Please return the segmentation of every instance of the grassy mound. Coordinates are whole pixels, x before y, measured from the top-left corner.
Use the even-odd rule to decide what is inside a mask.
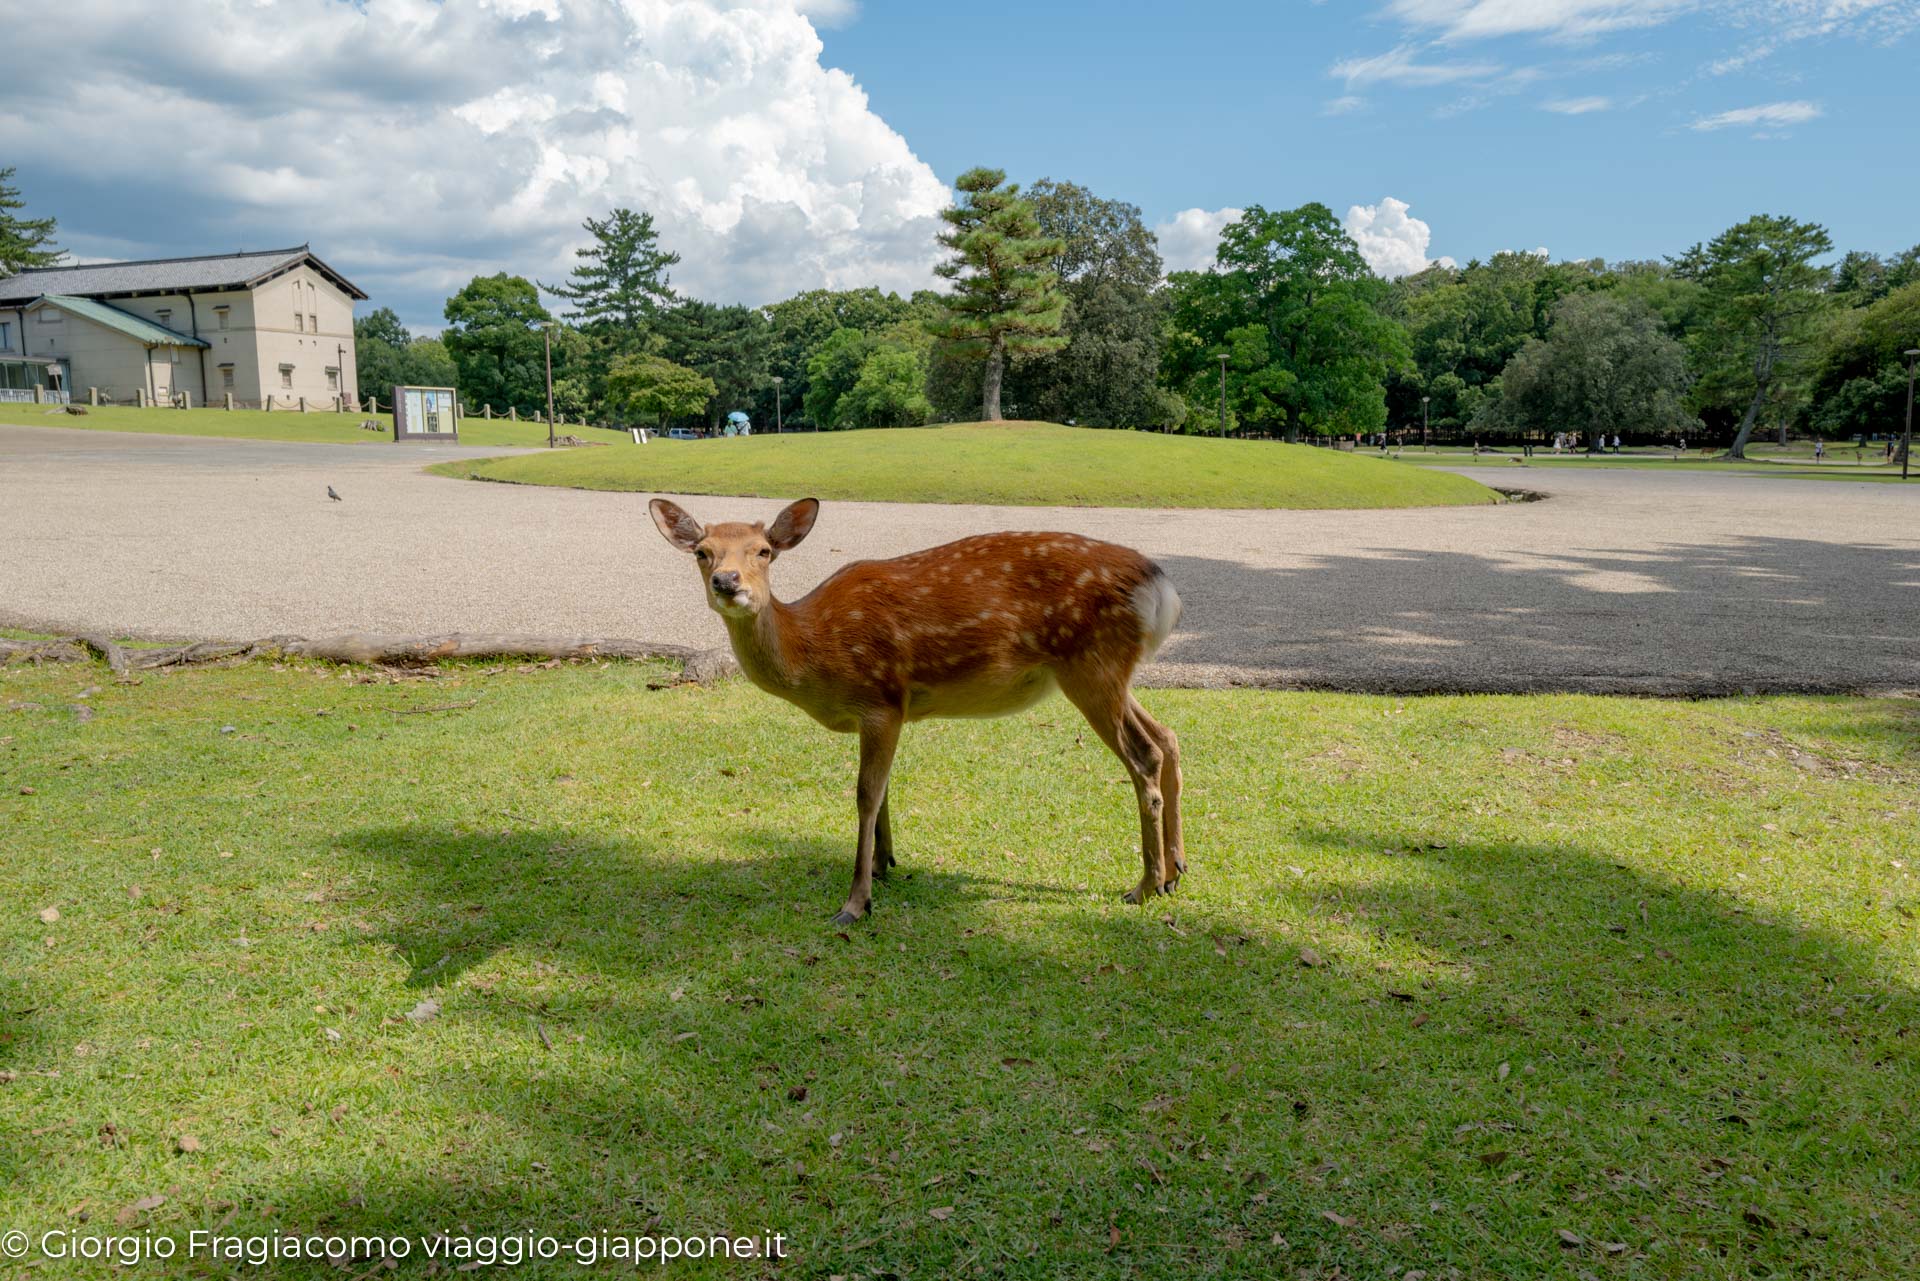
[[[1073,428],[1044,422],[959,425],[921,430],[883,430],[653,443],[641,449],[599,450],[444,464],[433,469],[445,475],[603,490],[772,497],[808,494],[830,500],[1080,506],[1227,508],[1376,508],[1478,504],[1499,501],[1493,490],[1460,476],[1393,466],[1377,459],[1298,445]]]

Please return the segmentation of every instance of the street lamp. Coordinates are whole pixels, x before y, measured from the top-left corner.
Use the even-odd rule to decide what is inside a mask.
[[[1421,401],[1423,408],[1423,449],[1429,448],[1429,414],[1430,396],[1423,395]]]
[[[1909,392],[1907,404],[1905,428],[1901,452],[1903,481],[1908,479],[1911,451],[1914,409],[1914,390],[1916,363],[1920,361],[1920,347],[1903,352],[1909,361]]]
[[[776,433],[779,434],[783,431],[781,403],[781,386],[784,379],[780,376],[773,376],[772,381],[775,387]]]
[[[547,417],[549,428],[549,448],[555,448],[554,404],[551,363],[551,328],[543,330],[545,361],[545,374],[547,409]]]
[[[1226,434],[1226,383],[1227,365],[1229,357],[1227,353],[1221,353],[1218,357],[1221,369],[1220,392],[1220,409],[1219,413],[1220,429],[1220,434],[1223,439]]]

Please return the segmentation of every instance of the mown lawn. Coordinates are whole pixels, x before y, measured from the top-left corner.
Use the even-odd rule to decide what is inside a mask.
[[[85,415],[70,415],[62,407],[0,404],[0,424],[61,427],[81,429],[324,443],[392,443],[392,414],[336,414],[207,409],[142,409],[124,406],[91,407]],[[460,421],[460,444],[490,446],[546,446],[546,424],[466,417]],[[565,426],[559,432],[617,446],[632,443],[626,434]],[[365,431],[360,425],[371,418],[383,424],[380,432]]]
[[[1557,455],[1537,449],[1530,459],[1511,446],[1475,456],[1469,448],[1408,449],[1388,452],[1387,459],[1430,467],[1495,467],[1519,471],[1522,466],[1549,469],[1632,469],[1661,474],[1734,474],[1778,478],[1877,482],[1900,481],[1900,467],[1886,464],[1879,448],[1856,451],[1852,446],[1831,446],[1824,462],[1814,462],[1811,451],[1796,444],[1782,451],[1776,446],[1751,445],[1745,461],[1725,461],[1719,451],[1690,450],[1684,457],[1676,458],[1671,450],[1629,450],[1620,454],[1589,455],[1579,452]]]
[[[1006,722],[922,724],[909,732],[894,780],[900,867],[869,921],[841,934],[827,924],[849,876],[854,747],[748,687],[669,688],[653,666],[450,667],[431,680],[262,664],[114,681],[102,667],[0,670],[0,1226],[31,1231],[497,1233],[784,1232],[797,1254],[784,1266],[679,1263],[676,1275],[1127,1277],[1891,1277],[1920,1275],[1920,1000],[1920,703],[1792,698],[1686,704],[1577,697],[1399,699],[1261,692],[1146,692],[1146,702],[1183,736],[1192,873],[1178,895],[1138,910],[1116,900],[1138,874],[1131,795],[1117,768],[1058,700]],[[0,1276],[96,1275],[102,1270],[0,1261]],[[140,1266],[145,1277],[201,1274],[180,1259]],[[577,1276],[557,1262],[513,1275]]]
[[[636,451],[570,451],[568,455],[450,462],[433,468],[444,475],[623,491],[880,501],[1052,506],[1247,508],[1376,508],[1498,502],[1495,492],[1463,477],[1391,467],[1376,459],[1306,446],[1012,422],[907,430],[880,430],[759,436],[686,442],[658,440]]]

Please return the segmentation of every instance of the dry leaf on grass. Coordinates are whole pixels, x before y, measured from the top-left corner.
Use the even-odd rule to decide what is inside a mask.
[[[950,1205],[930,1209],[928,1213],[931,1218],[940,1221],[945,1221],[951,1218],[954,1213],[954,1207]]]
[[[57,908],[49,906],[40,910],[37,914],[40,921],[47,924],[57,923],[62,917]]]

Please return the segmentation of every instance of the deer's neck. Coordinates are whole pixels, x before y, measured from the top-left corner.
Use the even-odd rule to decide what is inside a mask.
[[[726,616],[725,621],[733,651],[744,673],[760,688],[790,698],[796,687],[793,670],[787,658],[787,648],[803,628],[803,623],[789,606],[774,599],[766,608],[745,617]]]

